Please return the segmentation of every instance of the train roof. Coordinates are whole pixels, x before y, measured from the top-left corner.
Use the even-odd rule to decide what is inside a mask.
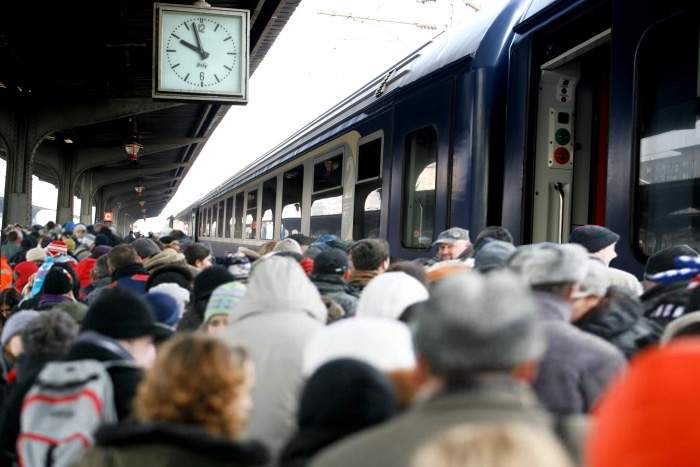
[[[479,12],[459,27],[438,35],[370,81],[364,86],[318,117],[239,171],[206,195],[174,217],[182,218],[198,205],[205,203],[274,169],[292,160],[297,156],[345,131],[367,117],[362,110],[374,105],[379,105],[400,90],[451,64],[470,58],[485,67],[492,63],[494,55],[509,44],[490,40],[490,35],[502,39],[508,36],[518,21],[522,22],[554,4],[563,0],[490,0],[487,9]],[[481,47],[483,42],[498,42],[487,47]]]

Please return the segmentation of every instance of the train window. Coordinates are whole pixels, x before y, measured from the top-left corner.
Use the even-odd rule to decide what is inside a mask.
[[[257,190],[252,190],[247,193],[247,203],[245,221],[245,239],[255,239],[257,231]]]
[[[242,192],[235,195],[235,208],[234,213],[235,217],[234,226],[234,238],[242,238],[242,230],[244,215],[243,209],[244,201],[244,195]]]
[[[639,135],[638,176],[635,220],[638,245],[646,256],[669,246],[684,243],[700,249],[700,75],[698,65],[700,38],[697,15],[683,15],[655,26],[643,39],[638,53],[638,131]]]
[[[272,240],[274,236],[274,221],[276,200],[277,182],[277,178],[273,177],[263,183],[262,204],[262,212],[263,212],[261,224],[261,239],[268,240]]]
[[[338,155],[314,164],[314,183],[313,188],[314,192],[330,189],[340,186],[342,183],[342,172],[343,154]]]
[[[210,236],[211,232],[212,214],[212,207],[208,207],[207,210],[207,216],[206,233],[205,231],[206,236]]]
[[[382,140],[380,137],[359,146],[358,155],[358,169],[357,178],[358,182],[361,181],[380,177],[381,163],[381,156]]]
[[[359,146],[358,159],[357,183],[355,189],[354,219],[353,226],[353,239],[379,237],[381,200],[381,160],[382,138],[377,138]]]
[[[342,174],[343,154],[323,160],[314,164],[314,180],[310,218],[310,235],[317,236],[325,234],[340,235],[342,216]]]
[[[233,197],[226,198],[225,231],[225,237],[230,239],[231,235],[233,216]]]
[[[296,234],[301,232],[301,209],[303,189],[304,169],[303,164],[284,173],[283,179],[282,202],[283,206],[282,213],[282,224],[280,228],[280,239],[283,239],[292,234]]]
[[[403,173],[404,187],[404,195],[402,201],[402,244],[408,248],[430,248],[434,235],[436,203],[435,193],[436,177],[437,145],[437,134],[434,128],[428,127],[410,133],[406,138],[406,154]]]

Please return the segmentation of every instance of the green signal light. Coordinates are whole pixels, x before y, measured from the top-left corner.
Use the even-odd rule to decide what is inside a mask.
[[[555,141],[560,145],[566,145],[570,142],[571,138],[570,132],[567,129],[563,128],[559,128],[555,133]]]

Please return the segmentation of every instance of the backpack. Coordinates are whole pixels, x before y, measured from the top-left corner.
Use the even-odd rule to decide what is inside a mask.
[[[121,365],[134,366],[128,362],[100,362],[96,360],[80,360],[65,362],[52,362],[46,365],[25,397],[21,409],[21,426],[16,448],[20,467],[68,467],[82,459],[93,444],[93,435],[99,425],[117,422],[112,379],[107,371],[110,366]]]

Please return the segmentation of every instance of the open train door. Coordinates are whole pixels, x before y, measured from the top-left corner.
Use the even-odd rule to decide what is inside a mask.
[[[572,229],[578,225],[605,222],[605,200],[607,185],[609,108],[611,65],[612,8],[609,2],[595,1],[562,9],[553,4],[541,11],[528,12],[516,27],[509,63],[502,224],[510,230],[518,243],[543,242],[566,242]]]

